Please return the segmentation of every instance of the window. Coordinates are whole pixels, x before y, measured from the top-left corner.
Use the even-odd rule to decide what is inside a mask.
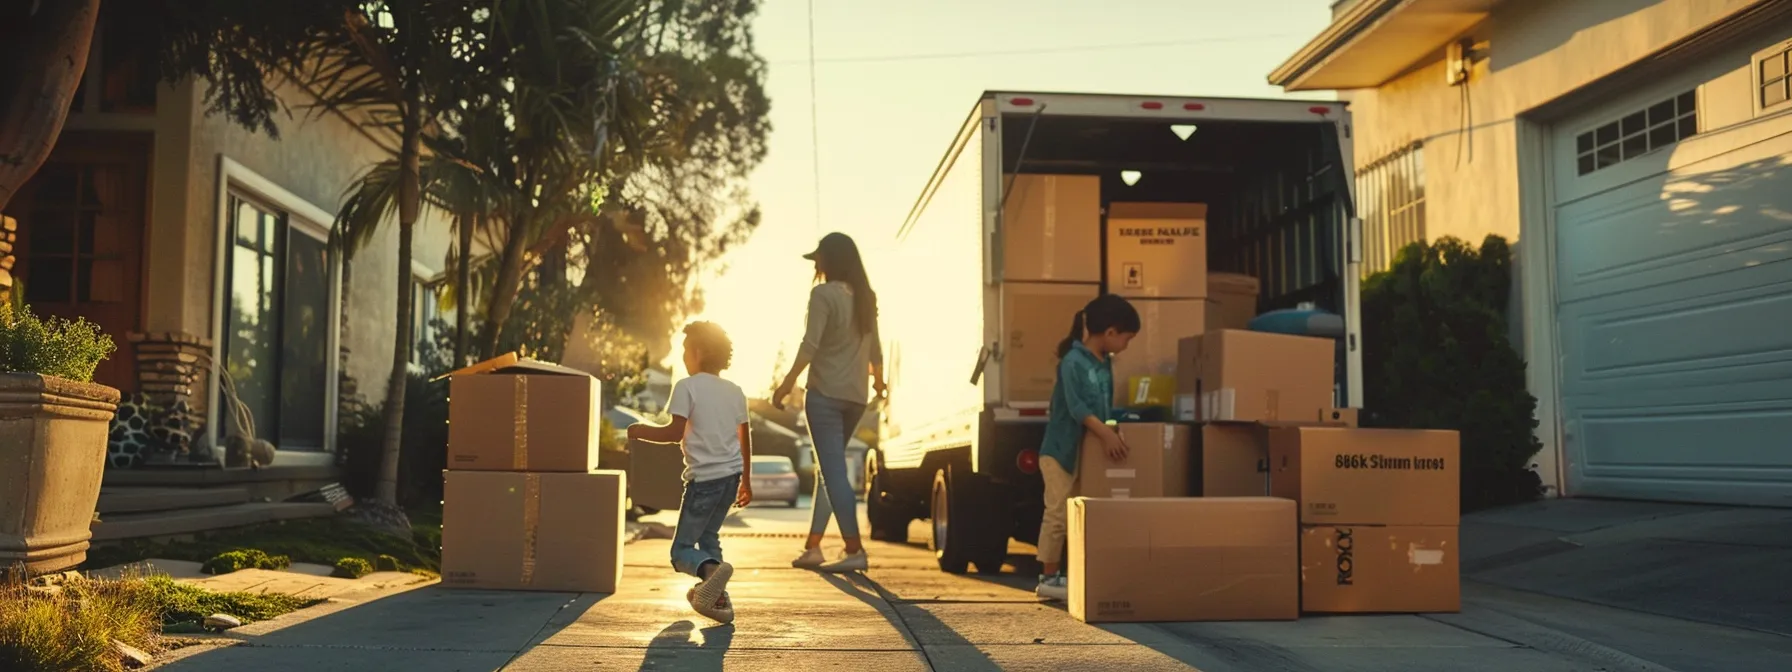
[[[1763,111],[1779,107],[1792,100],[1792,76],[1788,76],[1792,69],[1792,42],[1787,42],[1757,57],[1758,104]]]
[[[1357,176],[1358,210],[1363,223],[1363,272],[1365,276],[1388,269],[1398,252],[1406,245],[1426,240],[1425,203],[1425,167],[1422,143],[1416,143],[1370,163]]]
[[[411,365],[420,367],[426,364],[426,350],[435,347],[437,335],[437,321],[443,319],[440,312],[441,290],[442,283],[413,275],[412,290],[412,317],[411,330],[412,338]]]
[[[1696,90],[1677,95],[1580,134],[1576,138],[1577,170],[1583,176],[1663,148],[1695,135],[1698,130]]]
[[[330,261],[325,239],[294,223],[288,214],[234,193],[229,196],[228,244],[225,261],[226,295],[223,369],[234,386],[235,395],[253,417],[256,437],[270,441],[283,450],[323,450],[325,443],[327,385],[330,335]]]
[[[29,274],[24,285],[26,300],[41,307],[69,304],[115,304],[135,300],[137,295],[126,276],[134,277],[130,256],[140,252],[132,248],[127,227],[140,225],[129,202],[142,196],[132,193],[131,175],[114,166],[90,164],[49,164],[37,176],[38,187],[23,229],[29,238],[28,261]]]

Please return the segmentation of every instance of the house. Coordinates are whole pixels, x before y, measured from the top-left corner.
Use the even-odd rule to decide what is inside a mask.
[[[1333,22],[1268,77],[1287,91],[1337,91],[1353,111],[1357,214],[1363,219],[1364,262],[1375,271],[1405,242],[1451,235],[1474,241],[1492,232],[1516,240],[1517,322],[1531,390],[1539,400],[1540,474],[1563,495],[1763,505],[1792,505],[1792,99],[1787,76],[1792,45],[1792,2],[1742,0],[1345,0],[1333,5]]]
[[[120,410],[102,503],[97,540],[136,535],[127,524],[209,506],[199,528],[292,515],[275,505],[245,507],[252,500],[274,502],[336,480],[335,446],[341,401],[355,393],[381,398],[391,365],[397,291],[431,292],[452,240],[446,220],[428,211],[416,234],[411,287],[398,287],[395,225],[347,266],[326,244],[337,206],[361,171],[385,155],[380,138],[347,118],[300,109],[308,97],[292,85],[280,90],[293,115],[281,120],[278,140],[206,113],[202,84],[165,85],[125,45],[120,27],[102,25],[79,93],[52,156],[6,208],[18,236],[9,254],[26,299],[40,313],[89,319],[114,338],[120,350],[99,368],[96,381],[119,389],[133,401]],[[260,470],[224,470],[217,446],[232,395],[253,418],[254,434],[276,448],[271,464]],[[136,417],[152,406],[163,429],[152,438]],[[168,532],[168,526],[140,525],[132,530]]]

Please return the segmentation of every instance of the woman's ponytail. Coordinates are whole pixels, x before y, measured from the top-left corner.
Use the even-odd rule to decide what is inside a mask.
[[[1083,339],[1085,334],[1086,310],[1079,310],[1074,317],[1069,335],[1059,343],[1057,350],[1057,356],[1061,359],[1071,351],[1075,343]]]

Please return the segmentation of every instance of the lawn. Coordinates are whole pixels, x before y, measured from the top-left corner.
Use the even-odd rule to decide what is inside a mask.
[[[242,550],[260,551],[269,556],[284,556],[292,562],[337,566],[344,558],[357,558],[378,567],[380,555],[390,556],[398,561],[399,569],[432,573],[438,572],[441,526],[440,508],[407,511],[412,524],[411,534],[407,537],[387,532],[341,516],[278,522],[206,533],[190,540],[163,542],[132,541],[90,550],[84,569],[98,569],[155,558],[207,562],[224,553]]]

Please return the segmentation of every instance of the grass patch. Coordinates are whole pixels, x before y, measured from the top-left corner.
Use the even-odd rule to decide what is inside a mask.
[[[164,628],[194,630],[207,615],[227,613],[246,623],[269,619],[319,602],[314,600],[281,595],[261,595],[245,593],[215,593],[162,576],[117,580],[88,580],[65,584],[59,593],[36,592],[16,584],[0,586],[0,670],[24,672],[102,671],[109,672],[125,669],[112,644],[114,640],[151,653],[169,648],[162,635]]]
[[[136,540],[90,550],[84,568],[95,569],[131,563],[153,558],[210,563],[216,560],[220,569],[238,563],[238,568],[259,567],[254,561],[265,555],[277,565],[281,557],[291,562],[334,566],[343,558],[358,558],[374,566],[396,565],[398,571],[422,570],[432,574],[439,572],[439,559],[441,519],[439,509],[411,512],[412,530],[408,538],[340,517],[282,521],[208,533],[191,540],[159,543]],[[249,552],[224,561],[219,557],[236,551]]]

